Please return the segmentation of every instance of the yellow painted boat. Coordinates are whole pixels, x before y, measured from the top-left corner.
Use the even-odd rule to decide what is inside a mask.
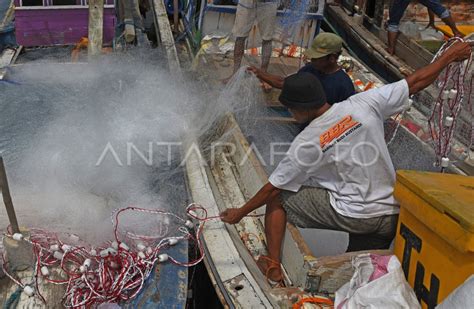
[[[474,33],[474,25],[457,25],[457,27],[461,33],[462,33],[466,36],[472,33]],[[442,24],[444,25],[437,25],[436,27],[439,31],[443,32],[446,36],[451,37],[453,36],[453,33],[449,26]]]

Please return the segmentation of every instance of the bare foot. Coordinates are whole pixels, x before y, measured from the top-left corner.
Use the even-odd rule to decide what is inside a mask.
[[[283,282],[283,280],[281,268],[280,263],[277,262],[271,259],[267,256],[260,256],[256,263],[259,268],[264,275],[270,280],[274,282],[281,283]]]
[[[395,53],[395,52],[394,48],[386,48],[385,50],[391,55],[393,56]]]
[[[464,38],[465,36],[464,34],[459,31],[455,31],[454,33],[454,37]]]

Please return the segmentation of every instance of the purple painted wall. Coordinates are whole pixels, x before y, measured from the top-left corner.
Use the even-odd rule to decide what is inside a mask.
[[[37,0],[46,3],[45,7],[46,6],[50,6],[53,5],[54,1],[55,0]],[[114,0],[104,0],[104,4],[109,5],[114,5]],[[87,1],[85,0],[75,0],[75,1],[77,5],[81,5],[83,3],[87,4]],[[21,6],[20,4],[22,0],[14,0],[14,3],[16,7],[20,7]]]
[[[88,8],[83,6],[76,8],[60,8],[60,5],[53,8],[48,8],[34,9],[34,7],[25,7],[17,8],[15,12],[15,21],[16,37],[18,44],[28,47],[29,46],[73,45],[77,43],[81,38],[88,36]],[[104,8],[104,44],[109,46],[112,42],[114,37],[116,20],[114,8]]]

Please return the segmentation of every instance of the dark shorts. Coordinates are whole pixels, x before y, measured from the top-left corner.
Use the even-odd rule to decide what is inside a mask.
[[[353,251],[375,249],[387,249],[395,236],[398,215],[389,215],[364,219],[347,217],[340,214],[334,210],[330,203],[328,191],[324,189],[311,187],[303,187],[296,193],[284,190],[280,194],[282,205],[286,212],[288,221],[294,225],[301,228],[311,228],[335,230],[348,232],[350,236],[350,241],[348,251]]]
[[[398,32],[398,26],[404,14],[404,13],[411,1],[409,0],[394,0],[391,7],[389,12],[388,31],[394,32]],[[442,18],[446,18],[450,16],[449,10],[446,9],[440,2],[440,0],[419,0],[420,3],[435,13],[438,17]]]

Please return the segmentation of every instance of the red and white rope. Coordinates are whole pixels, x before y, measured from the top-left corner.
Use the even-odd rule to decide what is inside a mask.
[[[88,307],[106,302],[118,302],[133,299],[141,291],[146,280],[152,272],[155,265],[161,261],[168,260],[177,265],[185,267],[193,267],[202,261],[204,257],[204,251],[201,239],[204,226],[207,221],[217,219],[221,216],[208,217],[206,208],[194,203],[186,207],[186,215],[198,222],[195,231],[191,229],[194,225],[190,220],[180,217],[173,213],[155,209],[149,209],[132,206],[117,210],[113,216],[114,233],[115,241],[106,243],[101,246],[93,247],[80,241],[76,235],[76,245],[62,243],[57,234],[41,229],[31,229],[31,237],[23,239],[32,245],[36,261],[34,275],[35,294],[45,302],[39,291],[39,279],[53,284],[66,285],[66,290],[63,300],[64,307]],[[120,231],[120,215],[126,212],[140,212],[152,215],[166,216],[178,222],[177,234],[172,237],[163,237],[163,235],[138,235]],[[187,240],[196,244],[198,251],[198,258],[184,263],[164,253],[168,247],[180,240]],[[3,268],[6,275],[20,287],[25,287],[21,280],[9,273],[7,265],[4,258]],[[42,267],[62,270],[62,276],[55,272],[45,275],[41,272]],[[133,246],[129,247],[123,241],[121,237],[133,242]],[[7,233],[4,237],[13,237],[12,233]]]
[[[466,61],[451,63],[448,66],[436,81],[439,90],[439,94],[434,105],[431,115],[428,120],[429,129],[436,157],[435,165],[440,166],[442,171],[446,168],[452,145],[453,138],[457,121],[467,92],[468,96],[467,107],[471,114],[471,122],[472,120],[472,109],[470,97],[472,90],[472,82],[473,76],[469,76],[469,69],[473,60],[471,55]],[[452,38],[443,45],[433,59],[434,62],[456,42],[464,42],[463,38]],[[471,125],[470,144],[472,144],[474,129],[472,122]]]

